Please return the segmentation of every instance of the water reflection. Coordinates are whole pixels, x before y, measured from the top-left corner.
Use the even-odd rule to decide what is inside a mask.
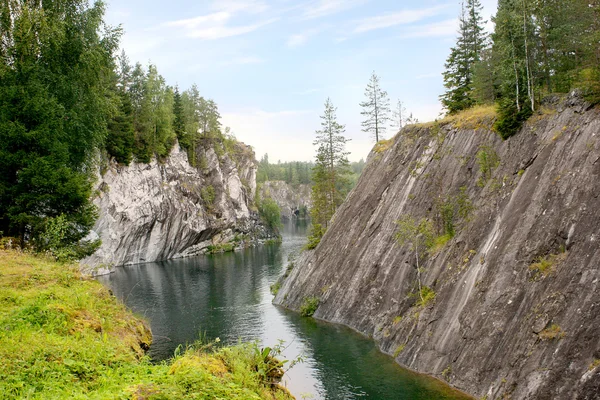
[[[450,392],[438,382],[403,370],[388,357],[380,353],[372,342],[346,328],[300,317],[296,314],[273,306],[269,288],[286,267],[288,255],[299,250],[305,242],[306,224],[299,223],[285,225],[283,244],[250,248],[239,252],[131,266],[120,268],[110,276],[101,278],[127,305],[150,321],[154,337],[150,355],[157,360],[170,358],[178,345],[194,342],[203,332],[210,338],[219,337],[225,344],[234,344],[241,340],[256,340],[270,346],[283,339],[287,347],[284,354],[290,360],[302,355],[306,360],[288,372],[285,384],[300,400],[305,395],[315,399],[460,399],[461,395]]]

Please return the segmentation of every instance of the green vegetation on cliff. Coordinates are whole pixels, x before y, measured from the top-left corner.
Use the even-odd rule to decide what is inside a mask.
[[[239,345],[232,348],[217,348],[216,343],[191,347],[168,362],[153,365],[144,353],[151,341],[151,334],[145,322],[134,316],[99,283],[82,277],[74,266],[68,266],[45,259],[11,251],[0,250],[0,359],[0,391],[5,399],[27,398],[32,399],[184,399],[289,399],[293,397],[274,383],[281,375],[281,363],[273,357],[273,351],[259,349],[256,344]]]

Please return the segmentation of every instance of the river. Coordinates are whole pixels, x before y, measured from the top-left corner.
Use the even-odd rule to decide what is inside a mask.
[[[129,307],[149,320],[153,334],[153,343],[150,350],[151,357],[158,361],[171,357],[178,346],[193,342],[201,337],[210,340],[218,339],[225,344],[257,340],[264,346],[272,346],[283,340],[285,349],[283,354],[288,360],[301,356],[305,359],[287,372],[284,383],[297,399],[333,400],[360,399],[397,400],[464,399],[468,398],[434,379],[403,369],[388,356],[381,353],[373,342],[348,328],[306,318],[273,305],[270,287],[284,271],[289,256],[300,251],[305,242],[306,225],[300,222],[283,226],[283,243],[249,248],[238,252],[122,267],[110,275],[98,279],[108,286]]]

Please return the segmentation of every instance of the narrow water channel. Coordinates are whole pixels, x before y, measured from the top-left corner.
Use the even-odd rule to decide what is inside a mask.
[[[370,399],[393,400],[468,399],[435,380],[406,370],[400,367],[389,357],[379,352],[373,342],[347,328],[305,318],[272,305],[270,287],[285,269],[289,255],[300,250],[305,243],[306,226],[300,222],[284,226],[284,239],[282,244],[257,247],[231,253],[131,266],[119,268],[113,275],[98,278],[132,309],[150,320],[153,336],[153,343],[150,350],[153,359],[162,360],[171,357],[178,345],[195,342],[202,334],[211,339],[219,338],[225,344],[256,340],[264,346],[272,346],[282,339],[287,347],[283,355],[291,360],[301,355],[305,360],[287,372],[285,384],[298,399]]]

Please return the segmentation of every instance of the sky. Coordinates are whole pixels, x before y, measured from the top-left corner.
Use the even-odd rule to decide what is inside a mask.
[[[442,111],[438,96],[444,91],[442,75],[444,63],[457,36],[460,0],[174,0],[167,2],[156,0],[108,0],[106,19],[111,26],[121,25],[124,33],[120,44],[132,62],[154,63],[169,85],[185,90],[195,83],[204,97],[213,99],[218,104],[224,126],[228,126],[239,140],[253,147],[258,159],[268,152],[270,161],[311,161],[316,153],[313,142],[328,97],[337,109],[338,122],[344,124],[350,161],[365,160],[375,141],[361,130],[361,102],[365,100],[365,89],[373,71],[380,77],[382,88],[388,92],[392,107],[401,99],[408,112],[423,122],[437,118]],[[497,0],[481,0],[487,21],[497,8]],[[394,136],[389,129],[385,137]]]

